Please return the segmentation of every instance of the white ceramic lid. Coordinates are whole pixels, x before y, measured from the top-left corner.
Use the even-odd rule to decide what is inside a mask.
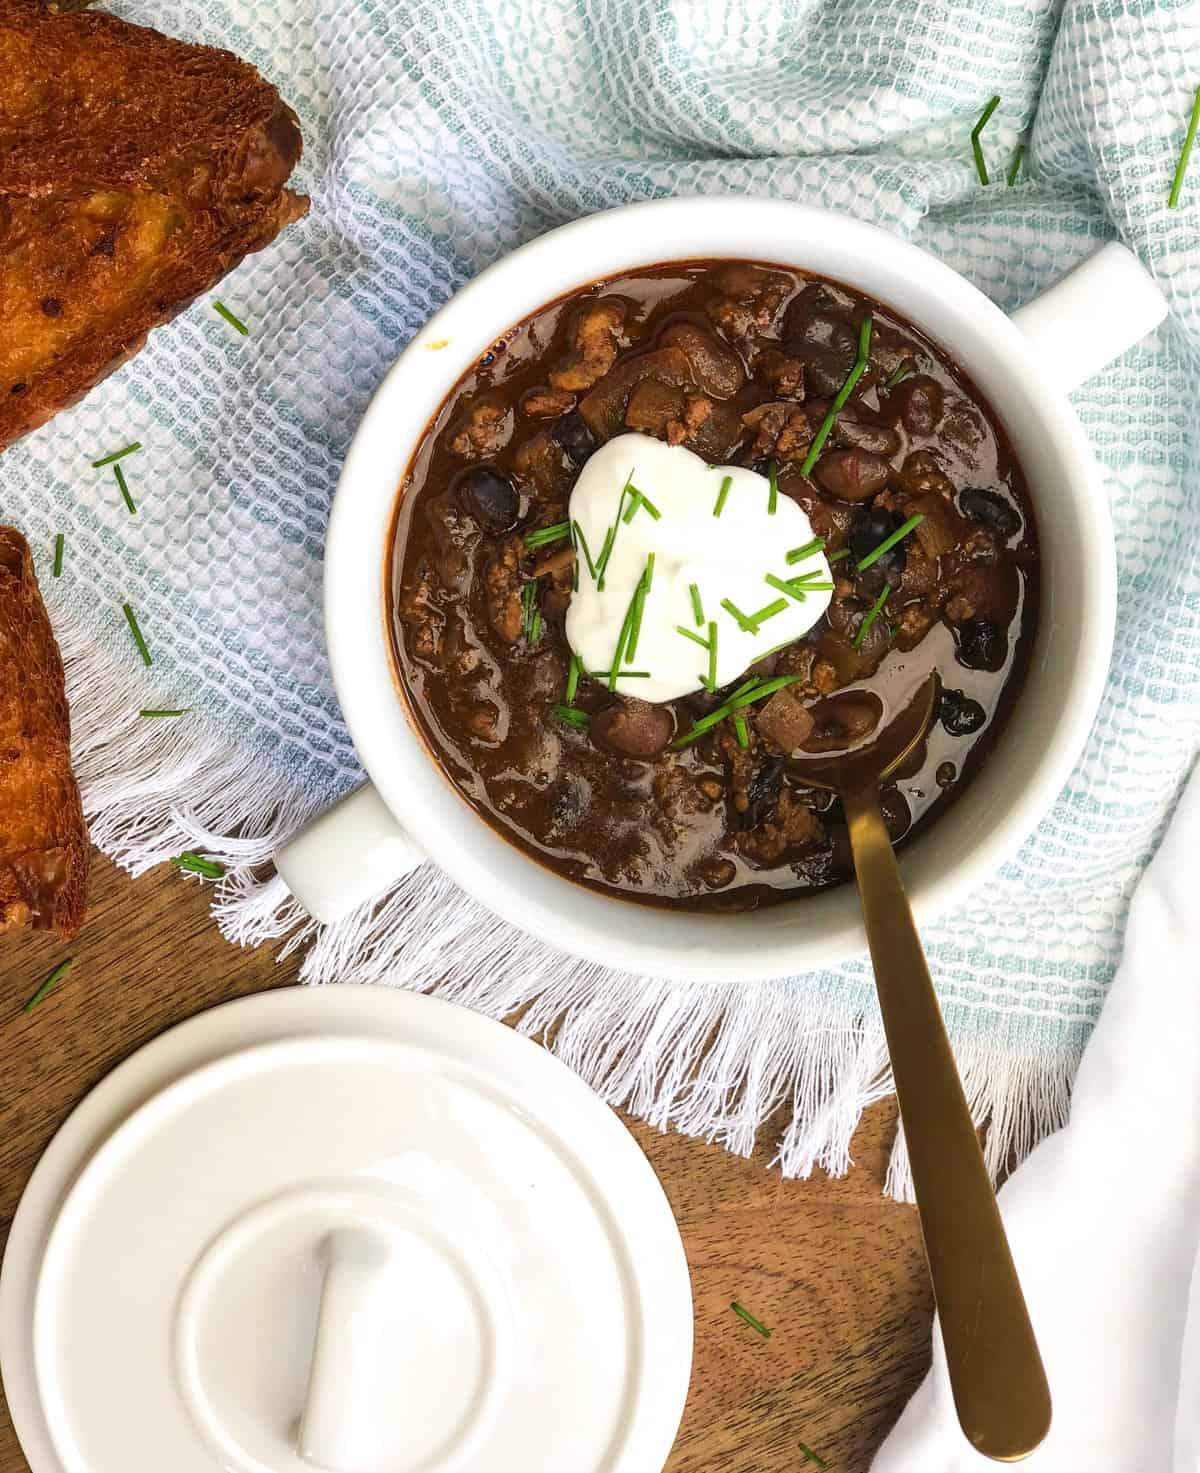
[[[35,1171],[15,1220],[0,1280],[0,1364],[16,1428],[34,1473],[310,1473],[315,1468],[347,1473],[659,1473],[678,1427],[691,1366],[692,1312],[686,1261],[668,1204],[645,1158],[611,1111],[551,1055],[500,1025],[434,999],[380,988],[286,989],[226,1005],[165,1034],[118,1068],[72,1115]]]

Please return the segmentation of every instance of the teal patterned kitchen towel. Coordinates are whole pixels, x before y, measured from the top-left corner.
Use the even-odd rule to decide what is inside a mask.
[[[1200,7],[1187,0],[270,0],[112,0],[125,18],[232,49],[256,63],[298,110],[307,146],[298,184],[312,195],[312,214],[221,286],[221,297],[251,328],[240,338],[201,300],[86,401],[4,454],[0,514],[30,535],[69,662],[79,769],[96,842],[137,873],[192,845],[231,867],[213,895],[221,926],[243,943],[284,937],[306,946],[309,981],[368,980],[436,990],[497,1015],[523,1008],[523,1027],[554,1026],[555,1048],[613,1102],[744,1152],[781,1102],[792,1108],[779,1153],[786,1172],[844,1168],[861,1108],[887,1090],[884,1048],[865,962],[758,986],[681,986],[567,962],[487,916],[428,865],[378,906],[316,936],[263,864],[281,838],[361,776],[330,685],[321,638],[321,547],[338,469],[359,414],[401,346],[458,285],[515,245],[563,221],[620,202],[680,193],[761,194],[846,210],[919,242],[1012,309],[1113,235],[1125,239],[1154,272],[1172,302],[1171,322],[1074,398],[1106,474],[1116,521],[1121,603],[1114,660],[1103,706],[1085,754],[1045,823],[1000,875],[926,933],[933,967],[993,1166],[1061,1122],[1075,1065],[1115,969],[1128,895],[1160,836],[1200,736],[1200,396],[1200,155],[1175,211],[1166,202],[1200,71]],[[130,518],[94,455],[136,438],[146,447],[128,466],[140,510]],[[970,128],[993,92],[1002,99],[982,138],[993,182],[984,188],[971,161]],[[120,611],[133,603],[156,660],[143,671]],[[194,706],[186,722],[139,722],[140,707]],[[69,549],[62,578],[48,577],[55,534]],[[1021,142],[1025,158],[1012,188],[1004,178]],[[902,1156],[890,1184],[906,1188]]]

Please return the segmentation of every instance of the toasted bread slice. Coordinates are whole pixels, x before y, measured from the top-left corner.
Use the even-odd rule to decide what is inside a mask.
[[[71,769],[69,717],[61,658],[37,584],[28,543],[16,530],[0,525],[0,930],[21,925],[73,934],[83,921],[90,851],[78,787]]]
[[[171,317],[306,211],[308,201],[284,187],[302,149],[297,118],[253,67],[226,52],[177,41],[96,10],[56,15],[38,0],[0,0],[0,394],[0,449],[74,401],[142,347],[151,328]]]

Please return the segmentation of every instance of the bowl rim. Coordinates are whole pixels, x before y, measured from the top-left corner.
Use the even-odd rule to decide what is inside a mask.
[[[480,352],[542,304],[564,295],[558,287],[529,293],[535,265],[587,260],[598,244],[614,249],[606,269],[578,269],[575,286],[661,262],[709,259],[771,260],[778,253],[753,247],[756,234],[785,230],[799,240],[835,240],[849,262],[871,261],[886,253],[894,275],[909,278],[959,318],[997,371],[1026,385],[1033,419],[1060,459],[1093,552],[1080,576],[1081,625],[1089,634],[1075,642],[1071,683],[1052,734],[1000,821],[972,839],[966,857],[938,876],[913,856],[930,852],[930,840],[964,804],[999,751],[992,753],[963,796],[904,852],[914,913],[920,924],[940,915],[999,868],[1036,827],[1066,783],[1090,732],[1106,679],[1115,625],[1116,573],[1111,514],[1084,431],[1065,394],[1046,373],[1018,326],[964,277],[920,247],[838,211],[751,196],[685,196],[621,206],[572,221],[517,247],[461,287],[412,338],[381,382],[353,437],[332,507],[325,556],[325,622],[330,663],[342,710],[364,767],[403,829],[416,836],[455,830],[454,842],[431,857],[487,909],[572,956],[639,973],[685,980],[760,980],[834,964],[866,951],[853,887],[847,884],[791,904],[735,916],[634,905],[639,917],[686,917],[687,937],[676,926],[671,946],[649,936],[664,925],[612,926],[632,903],[591,890],[552,872],[491,828],[471,807],[430,755],[395,684],[387,604],[387,541],[404,474],[431,416],[406,406],[414,390],[439,406]],[[741,252],[682,249],[649,241],[679,240],[733,203],[747,244]],[[784,910],[811,919],[818,910],[832,925],[793,927],[785,939],[767,935],[762,919]],[[433,781],[424,782],[412,759],[414,746]],[[551,902],[531,872],[553,880]],[[916,312],[897,308],[941,343]],[[1024,460],[1021,435],[1009,430],[1018,457]],[[1044,587],[1040,621],[1052,618]],[[368,565],[382,570],[377,581],[362,576]],[[469,822],[456,822],[445,796]],[[888,302],[887,295],[866,284],[860,288]],[[1024,690],[1008,726],[1018,721]],[[744,940],[728,939],[740,923]],[[595,905],[609,913],[604,927]],[[839,277],[854,285],[853,269]]]

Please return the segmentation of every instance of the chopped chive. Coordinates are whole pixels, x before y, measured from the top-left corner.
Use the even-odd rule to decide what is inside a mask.
[[[884,391],[889,391],[895,387],[913,372],[912,364],[905,360],[896,368],[883,385]]]
[[[562,722],[578,729],[586,727],[590,721],[590,714],[576,707],[568,705],[556,704],[549,707],[550,712]]]
[[[112,468],[118,486],[126,506],[130,514],[136,515],[137,509],[132,499],[122,467],[118,464],[114,464]]]
[[[786,610],[788,606],[787,599],[777,599],[749,616],[757,632],[760,624]]]
[[[535,644],[539,641],[542,629],[542,620],[537,600],[538,596],[538,586],[535,580],[529,580],[523,586],[521,598],[523,614],[523,632],[529,644]]]
[[[53,568],[53,576],[57,578],[62,574],[65,542],[65,538],[64,534],[60,533],[56,535]]]
[[[598,591],[604,591],[606,571],[614,549],[616,538],[621,522],[626,499],[632,489],[632,478],[634,471],[632,468],[622,489],[618,504],[615,520],[607,530],[606,537],[596,564],[598,576],[596,583]]]
[[[682,626],[676,626],[676,632],[694,642],[707,650],[709,647],[709,641],[703,638],[692,631]]]
[[[139,716],[143,718],[172,718],[191,713],[192,708],[165,709],[147,708],[139,711]]]
[[[764,580],[768,585],[777,589],[796,601],[803,602],[806,596],[800,587],[795,586],[773,574],[766,574]]]
[[[612,665],[608,675],[608,687],[610,691],[615,690],[620,667],[624,661],[638,605],[639,597],[643,589],[640,582],[631,597],[618,638],[612,659]]]
[[[794,574],[786,580],[790,586],[802,589],[806,588],[823,579],[827,576],[825,569],[818,568],[807,572]]]
[[[226,872],[224,866],[192,851],[184,851],[180,856],[172,858],[167,862],[184,872],[196,874],[209,879],[218,879],[224,876]]]
[[[713,516],[719,518],[732,485],[732,476],[725,476],[722,481],[714,508]]]
[[[742,631],[754,634],[758,632],[751,617],[745,614],[728,599],[721,599],[721,606],[735,619]]]
[[[972,148],[977,172],[981,183],[985,186],[989,185],[990,181],[980,139],[983,130],[1002,100],[998,94],[991,97],[973,128],[971,134]]]
[[[717,687],[716,677],[717,667],[718,632],[716,622],[710,622],[708,626],[709,632],[709,652],[706,687],[710,692],[714,692]]]
[[[786,555],[786,561],[790,566],[803,561],[816,554],[823,551],[825,547],[825,539],[821,537],[814,537],[811,541],[798,548],[790,550]]]
[[[526,535],[525,544],[528,549],[532,550],[570,536],[571,526],[570,522],[563,522],[538,530]]]
[[[650,678],[651,672],[647,671],[620,670],[615,679],[640,678]],[[608,670],[589,672],[591,678],[599,680],[608,680],[611,676],[612,672]]]
[[[577,654],[572,654],[569,664],[564,699],[566,706],[573,705],[577,692],[581,668],[581,660]]]
[[[847,402],[868,364],[872,327],[872,316],[866,315],[860,328],[857,358],[811,444],[801,468],[801,474],[808,477],[841,410]]]
[[[220,301],[213,301],[213,309],[240,334],[248,337],[249,331],[246,325],[238,318]]]
[[[573,540],[576,544],[576,550],[582,549],[590,575],[595,583],[597,575],[596,565],[592,558],[586,539],[581,527],[577,521],[572,521],[571,525]]]
[[[1019,177],[1026,145],[1020,143],[1016,149],[1006,177],[1006,185],[1010,188],[1015,186]]]
[[[103,468],[141,449],[142,442],[132,442],[119,450],[94,461],[91,464],[93,468]]]
[[[122,608],[134,640],[144,664],[148,667],[152,665],[152,659],[132,607],[127,603],[123,603]]]
[[[633,618],[626,646],[624,658],[625,663],[632,663],[640,634],[644,610],[645,600],[651,588],[655,555],[652,551],[648,556],[645,570],[634,595]]]
[[[653,520],[657,521],[662,516],[660,512],[638,488],[632,488],[631,504],[624,514],[623,520],[625,524],[629,524],[640,507],[644,507]]]
[[[853,647],[860,650],[866,636],[878,617],[887,599],[892,591],[889,585],[885,584],[879,595],[863,619],[853,641]]]
[[[884,554],[918,527],[924,520],[923,514],[915,514],[907,519],[901,526],[897,528],[865,557],[857,563],[857,571],[864,571],[871,566]]]
[[[700,592],[697,584],[694,583],[688,586],[694,615],[697,627],[701,627],[705,622]]]
[[[1200,85],[1196,92],[1184,141],[1173,179],[1168,201],[1168,207],[1173,209],[1177,207],[1184,179],[1200,123]]]
[[[810,1461],[814,1463],[821,1469],[827,1469],[829,1465],[827,1461],[802,1442],[798,1442],[798,1446],[800,1450],[804,1455],[806,1461]]]
[[[775,515],[777,510],[778,496],[777,469],[774,459],[769,462],[768,471],[769,484],[768,515]]]
[[[718,708],[697,720],[689,731],[672,742],[672,748],[678,748],[688,744],[742,707],[760,701],[778,690],[795,683],[803,678],[799,675],[787,675],[765,680],[754,678],[744,683]]]
[[[770,1338],[772,1331],[764,1325],[754,1316],[736,1301],[732,1301],[730,1305],[731,1310],[753,1329],[764,1338]]]
[[[737,739],[739,746],[744,749],[749,747],[749,740],[748,731],[745,719],[741,714],[735,714],[733,718],[733,723]]]
[[[848,548],[844,548],[834,553],[827,558],[827,562],[831,565],[844,559],[850,556],[850,552]]]
[[[34,993],[23,1006],[23,1012],[29,1013],[43,1000],[58,981],[62,978],[72,965],[73,958],[68,958],[54,967]]]

